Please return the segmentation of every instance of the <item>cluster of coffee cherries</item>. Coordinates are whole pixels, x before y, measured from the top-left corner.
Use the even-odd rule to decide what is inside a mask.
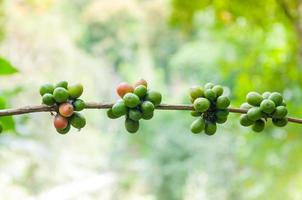
[[[162,96],[159,92],[148,89],[148,85],[146,80],[140,79],[133,86],[129,84],[124,82],[119,84],[117,88],[117,94],[122,98],[116,102],[107,112],[107,116],[112,119],[118,118],[125,115],[125,126],[126,130],[130,133],[136,133],[139,128],[139,119],[149,120],[153,118],[155,107],[161,104]]]
[[[240,124],[247,127],[252,125],[252,130],[256,132],[260,132],[264,130],[267,119],[271,118],[274,125],[279,127],[283,127],[287,125],[288,121],[287,117],[288,111],[286,107],[286,103],[285,103],[281,94],[277,92],[264,92],[262,95],[256,92],[249,92],[246,97],[247,102],[243,103],[240,108],[247,109],[247,114],[241,115]]]
[[[72,125],[75,128],[80,130],[82,128],[86,125],[86,121],[85,117],[78,112],[85,108],[85,102],[79,98],[83,92],[83,86],[80,84],[70,85],[70,87],[66,81],[62,81],[54,85],[50,84],[46,84],[40,87],[40,95],[42,96],[42,100],[43,104],[50,106],[54,106],[57,113],[54,118],[54,126],[59,134],[64,134],[68,133]]]
[[[228,108],[230,104],[230,100],[227,96],[223,96],[224,91],[223,87],[219,85],[215,85],[212,83],[208,83],[203,87],[195,86],[190,89],[190,99],[193,104],[194,109],[191,113],[192,116],[197,118],[191,125],[191,132],[196,134],[204,131],[208,135],[212,135],[216,133],[217,127],[216,123],[221,124],[226,123],[229,113]]]

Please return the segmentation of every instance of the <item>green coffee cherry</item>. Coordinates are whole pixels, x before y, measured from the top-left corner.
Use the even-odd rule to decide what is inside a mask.
[[[129,118],[135,121],[137,121],[141,119],[142,117],[142,113],[138,110],[134,109],[130,109],[129,112],[128,117],[129,115]]]
[[[61,81],[59,82],[55,85],[56,89],[58,87],[62,87],[66,89],[68,89],[68,82],[66,81]]]
[[[224,109],[228,108],[229,104],[230,106],[230,101],[228,97],[224,96],[219,96],[217,99],[216,103],[216,107],[219,109]]]
[[[161,105],[160,104],[162,100],[162,97],[160,93],[155,91],[151,91],[153,90],[149,91],[148,91],[146,96],[146,100],[151,101],[154,105],[155,106]]]
[[[116,119],[120,117],[122,116],[117,116],[114,114],[113,113],[112,108],[111,108],[107,110],[107,114],[108,118],[112,119]]]
[[[117,101],[113,106],[112,109],[113,116],[114,115],[119,117],[125,115],[127,112],[127,108],[124,101],[122,100]]]
[[[288,113],[288,111],[286,107],[284,106],[278,106],[273,114],[273,118],[275,118],[280,119],[285,117]]]
[[[153,112],[151,113],[142,113],[142,119],[147,120],[149,120],[153,118],[154,114]]]
[[[191,125],[191,132],[195,134],[200,133],[205,129],[205,123],[203,119],[203,118],[200,117],[194,121]]]
[[[266,113],[268,114],[272,114],[270,113],[274,112],[275,108],[276,108],[275,104],[272,100],[266,99],[265,99],[261,102],[260,106],[261,110]]]
[[[249,92],[247,95],[246,100],[247,98],[247,102],[251,105],[255,106],[259,106],[261,103],[263,99],[263,98],[259,93],[255,92]]]
[[[282,105],[283,99],[282,95],[281,94],[277,92],[273,92],[273,94],[272,92],[269,98],[271,100],[275,103],[276,106],[278,106]]]
[[[44,84],[46,85],[42,85],[40,88],[40,95],[43,96],[45,94],[53,94],[54,89],[55,89],[53,85],[51,84]]]
[[[147,92],[147,87],[143,85],[140,85],[136,87],[134,91],[134,95],[135,94],[141,99],[142,99],[146,96]]]
[[[56,130],[58,133],[63,135],[68,133],[69,132],[71,128],[70,124],[68,124],[68,126],[64,129],[56,129]]]
[[[208,135],[214,135],[216,133],[217,127],[216,123],[210,122],[207,121],[205,125],[205,133]]]
[[[42,103],[46,105],[51,106],[55,104],[55,100],[52,94],[47,93],[43,95],[42,99]]]
[[[53,93],[53,96],[56,102],[61,103],[65,102],[67,101],[69,97],[69,93],[68,92],[65,88],[59,87],[55,89]]]
[[[215,85],[212,83],[208,83],[206,84],[205,84],[204,88],[207,89],[212,89]]]
[[[69,94],[71,98],[76,99],[80,97],[82,95],[83,91],[83,85],[81,84],[74,84],[76,85],[69,86],[68,89]]]
[[[253,107],[254,106],[252,106],[246,102],[242,104],[241,104],[240,108],[248,110],[249,109]]]
[[[194,86],[195,87],[191,87],[190,90],[190,97],[195,100],[196,99],[200,97],[203,97],[204,95],[204,91],[202,87]]]
[[[250,120],[246,114],[242,115],[241,115],[240,119],[240,123],[241,125],[246,127],[250,126],[254,124],[254,121]]]
[[[201,113],[197,111],[191,111],[191,116],[196,117],[202,116],[201,115]]]
[[[264,99],[268,99],[270,97],[271,93],[269,92],[264,92],[262,95],[262,96]]]
[[[273,118],[272,121],[275,126],[282,127],[286,126],[288,122],[288,119],[287,118],[283,118],[279,119]]]
[[[193,105],[195,110],[199,112],[203,112],[207,111],[210,107],[210,101],[208,99],[204,98],[197,98],[194,102],[194,104]]]
[[[141,111],[144,113],[153,113],[153,112],[155,108],[152,102],[148,101],[144,101],[141,105],[140,108],[141,106]]]
[[[128,93],[123,97],[125,105],[130,108],[133,108],[139,105],[140,101],[139,97],[136,95],[132,93]]]
[[[254,107],[250,109],[249,109],[247,113],[248,120],[249,119],[253,121],[256,121],[260,119],[262,116],[261,109],[258,107]]]
[[[221,116],[217,117],[216,115],[216,123],[221,124],[225,123],[227,120],[228,119],[227,116],[223,116],[225,117]]]
[[[217,97],[221,96],[222,95],[224,90],[223,91],[223,87],[219,85],[215,85],[212,89],[215,93]]]
[[[206,89],[204,94],[205,98],[209,99],[211,101],[215,101],[216,99],[216,93],[211,89]]]
[[[82,111],[85,107],[86,105],[84,101],[80,99],[78,99],[73,102],[74,110],[77,111]]]
[[[256,132],[260,132],[264,130],[265,126],[265,122],[261,119],[260,119],[256,121],[252,127],[252,130]]]
[[[82,114],[76,112],[71,116],[70,120],[70,124],[75,128],[80,129],[84,127],[85,127],[86,123],[86,119],[85,118]]]
[[[225,109],[221,109],[223,110],[217,110],[215,114],[216,116],[216,118],[223,118],[228,117],[229,113],[229,110]]]
[[[137,121],[132,120],[128,118],[125,120],[125,126],[126,130],[130,133],[136,133],[138,131],[139,127],[139,122]]]

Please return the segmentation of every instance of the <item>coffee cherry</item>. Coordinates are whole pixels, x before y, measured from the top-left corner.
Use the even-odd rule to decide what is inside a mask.
[[[153,112],[151,113],[142,113],[142,119],[147,120],[149,120],[153,118],[154,114]]]
[[[218,85],[215,85],[212,89],[215,93],[217,97],[221,96],[222,95],[224,90],[222,86]]]
[[[277,92],[273,92],[273,94],[272,92],[269,98],[271,100],[275,103],[276,106],[280,106],[282,104],[283,100],[283,98],[281,94]]]
[[[216,123],[210,122],[207,121],[205,125],[205,133],[208,135],[214,135],[216,133],[217,127]]]
[[[130,93],[132,93],[134,90],[133,86],[132,86],[125,82],[123,82],[118,85],[116,90],[118,95],[122,98],[123,98],[125,94]]]
[[[58,114],[58,115],[55,116],[54,120],[54,124],[55,128],[61,130],[65,129],[68,125],[68,119]]]
[[[264,130],[265,126],[265,122],[261,119],[260,119],[256,121],[255,122],[253,126],[252,125],[252,130],[255,132],[260,132]]]
[[[78,99],[73,102],[74,110],[77,111],[82,111],[86,106],[86,105],[84,101],[80,99]]]
[[[84,127],[85,127],[86,123],[86,119],[85,118],[82,114],[76,112],[71,116],[70,120],[70,124],[75,128],[80,129]]]
[[[152,102],[148,101],[144,101],[141,105],[141,111],[144,113],[153,113],[153,112],[155,108]]]
[[[255,92],[249,92],[246,97],[247,101],[250,105],[257,106],[259,106],[261,103],[263,99],[263,98],[259,93]]]
[[[133,121],[137,121],[141,119],[142,117],[142,113],[138,110],[134,109],[130,109],[129,114],[128,114],[130,119],[135,120]]]
[[[272,100],[266,99],[265,99],[261,102],[260,106],[261,110],[265,113],[270,114],[273,112],[274,112],[275,108],[276,108],[275,104]]]
[[[61,81],[59,82],[55,85],[56,89],[58,87],[62,87],[66,89],[68,89],[68,82],[66,81]]]
[[[230,101],[228,97],[224,96],[219,96],[217,99],[216,103],[216,107],[219,109],[224,109],[228,108],[229,104],[230,106]]]
[[[211,101],[215,101],[216,97],[216,93],[211,89],[206,89],[204,93],[205,98],[209,99]]]
[[[210,107],[210,101],[208,99],[204,98],[197,98],[194,102],[193,106],[195,110],[199,112],[203,112],[207,111]]]
[[[142,79],[138,80],[134,85],[134,87],[137,87],[141,85],[145,86],[147,89],[148,85],[148,84],[146,80]]]
[[[191,116],[196,117],[202,116],[201,115],[201,113],[197,111],[191,111]]]
[[[269,92],[264,92],[262,95],[262,96],[264,99],[268,99],[270,97],[271,93]]]
[[[273,118],[275,118],[280,119],[285,117],[288,113],[288,111],[286,107],[284,106],[278,106],[273,114]]]
[[[69,132],[71,127],[69,123],[66,128],[62,129],[56,129],[56,130],[58,133],[63,135],[68,133]]]
[[[55,104],[55,100],[52,94],[47,93],[43,95],[42,100],[43,104],[50,106],[54,105]]]
[[[250,120],[246,114],[242,115],[241,115],[240,119],[240,123],[241,125],[246,127],[250,126],[254,124],[254,121]]]
[[[74,109],[73,105],[70,103],[64,103],[60,105],[59,108],[59,112],[61,116],[66,117],[71,117],[69,116],[73,115]]]
[[[193,101],[198,98],[200,97],[204,97],[204,91],[202,87],[194,86],[195,87],[191,87],[190,90],[190,96],[193,100]]]
[[[279,119],[273,118],[272,121],[275,126],[282,127],[286,126],[288,122],[288,119],[287,118],[283,118]]]
[[[135,94],[141,99],[142,99],[146,96],[147,92],[147,87],[143,85],[140,85],[136,87],[134,91],[134,95]]]
[[[139,127],[139,122],[137,121],[132,120],[128,118],[125,120],[125,126],[126,130],[130,133],[136,133],[138,131]]]
[[[146,99],[146,100],[151,101],[154,105],[155,106],[161,105],[160,104],[162,100],[162,95],[158,92],[150,90],[147,92]]]
[[[45,84],[44,86],[43,84],[40,88],[40,95],[43,96],[45,94],[53,94],[54,88],[55,87],[51,84]]]
[[[203,118],[200,117],[194,121],[191,125],[191,132],[195,134],[202,132],[205,128],[205,123]]]
[[[80,97],[82,95],[83,91],[83,85],[81,84],[74,84],[76,85],[68,86],[68,91],[71,98],[76,99]]]
[[[112,108],[111,108],[107,110],[107,114],[108,118],[112,119],[116,119],[120,117],[121,116],[117,116],[113,114]]]
[[[246,102],[242,104],[241,104],[240,108],[248,110],[248,109],[252,108],[252,106]]]
[[[140,101],[139,97],[136,95],[132,93],[127,93],[127,94],[123,96],[125,97],[123,97],[125,105],[130,108],[133,108],[139,105]]]
[[[217,110],[215,114],[216,118],[224,118],[228,117],[229,113],[229,110],[225,109],[221,109],[223,110]]]
[[[68,92],[65,88],[59,87],[55,89],[53,93],[54,99],[57,101],[55,102],[62,103],[67,101],[69,97],[69,93]]]
[[[222,124],[226,122],[228,118],[226,117],[219,116],[218,118],[216,115],[216,123],[221,124]]]
[[[118,117],[125,115],[127,111],[127,108],[123,100],[120,100],[118,101],[113,105],[112,110],[113,115],[117,116]]]
[[[247,113],[248,120],[249,119],[253,121],[256,121],[260,119],[262,116],[261,109],[258,107],[254,107],[250,109],[249,109]]]
[[[207,89],[212,89],[215,85],[212,83],[208,83],[206,84],[205,84],[204,88]]]

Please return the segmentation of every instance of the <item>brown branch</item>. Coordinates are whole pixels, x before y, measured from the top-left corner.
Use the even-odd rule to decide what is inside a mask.
[[[57,110],[57,109],[54,105],[53,107],[44,105],[40,105],[38,106],[28,106],[20,108],[14,109],[8,109],[0,110],[0,117],[3,116],[21,115],[24,114],[40,112],[53,112]],[[162,104],[158,106],[157,105],[156,109],[161,110],[185,110],[190,111],[194,110],[192,105],[178,104],[179,105]],[[108,109],[112,107],[114,105],[111,103],[97,103],[89,102],[91,103],[86,103],[86,109]],[[244,114],[248,111],[244,109],[234,108],[228,108],[229,112],[234,113]],[[288,121],[291,122],[295,123],[302,124],[302,119],[290,117],[288,117]]]

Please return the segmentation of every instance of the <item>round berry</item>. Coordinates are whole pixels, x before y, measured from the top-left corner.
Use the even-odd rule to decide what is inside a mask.
[[[51,84],[44,84],[46,85],[42,85],[40,88],[40,95],[43,96],[45,94],[53,94],[54,89],[55,89],[53,85]]]
[[[83,91],[83,85],[81,84],[74,84],[76,85],[68,86],[68,91],[71,98],[76,99],[80,97],[82,95]]]
[[[85,118],[82,114],[75,112],[70,119],[70,124],[75,128],[80,129],[84,127],[85,127],[86,123],[86,119]]]
[[[194,121],[191,125],[191,132],[195,134],[197,134],[201,132],[205,129],[205,123],[203,118],[200,117]]]
[[[132,93],[134,90],[133,86],[132,86],[129,84],[125,82],[123,82],[118,85],[116,90],[118,95],[122,98],[123,98],[125,94],[130,93]]]
[[[243,114],[245,115],[241,115],[240,118],[240,123],[241,125],[246,127],[250,126],[254,124],[254,121],[250,120],[247,115],[248,114]]]
[[[265,126],[265,122],[261,119],[260,119],[256,121],[255,122],[253,126],[252,125],[252,130],[255,132],[260,132],[264,130]]]
[[[141,99],[142,99],[146,96],[147,92],[147,87],[143,85],[140,85],[136,87],[134,91],[134,95],[135,94]]]
[[[68,119],[58,114],[58,115],[55,116],[54,120],[54,124],[55,128],[60,130],[65,129],[68,125]]]
[[[257,106],[259,106],[261,103],[263,99],[263,98],[259,93],[255,92],[249,92],[246,97],[247,101],[250,105]]]
[[[71,127],[69,123],[66,128],[62,129],[56,129],[56,130],[58,133],[63,135],[68,133],[69,132]]]
[[[148,101],[144,101],[141,105],[140,108],[141,106],[141,111],[144,113],[153,113],[153,112],[155,108],[152,102]]]
[[[73,115],[74,109],[73,105],[70,103],[64,103],[60,105],[59,108],[59,112],[61,116],[66,117],[71,117],[69,116]]]
[[[210,107],[210,101],[208,99],[204,98],[197,98],[194,102],[193,106],[195,110],[199,112],[203,112],[207,111]]]
[[[68,82],[66,81],[61,81],[59,82],[55,85],[56,89],[58,87],[62,87],[66,89],[68,89]]]
[[[286,126],[288,122],[288,119],[287,118],[283,118],[279,119],[273,118],[272,121],[275,126],[282,127]]]
[[[47,93],[43,95],[42,100],[43,104],[50,106],[54,105],[55,104],[55,100],[52,94]]]
[[[204,97],[204,91],[202,87],[194,86],[195,87],[191,87],[190,90],[190,97],[195,100],[195,99],[200,97]]]
[[[275,108],[276,108],[275,104],[272,100],[266,99],[265,99],[261,102],[260,106],[261,110],[266,113],[268,114],[272,114],[270,113],[274,112]]]
[[[228,118],[224,116],[221,116],[217,117],[216,115],[216,123],[221,124],[225,123],[226,122]]]
[[[269,92],[264,92],[262,95],[262,96],[264,99],[268,99],[270,97],[271,93]]]
[[[125,103],[126,106],[130,108],[133,108],[139,105],[140,101],[139,97],[136,95],[132,93],[126,93],[128,94],[124,95],[123,99]]]
[[[216,123],[210,122],[207,121],[205,125],[205,133],[208,135],[214,135],[216,133],[217,127]]]
[[[191,111],[191,116],[196,117],[200,117],[201,115],[201,113],[197,111]]]
[[[142,119],[147,120],[149,120],[153,118],[154,114],[153,112],[151,113],[142,113]]]
[[[215,114],[216,118],[224,118],[228,117],[229,113],[229,110],[225,109],[221,109],[223,110],[217,110]]]
[[[121,116],[117,116],[113,113],[112,108],[111,108],[107,110],[107,114],[108,118],[112,119],[116,119],[120,117]]]
[[[139,122],[137,121],[132,120],[128,118],[125,120],[125,126],[126,130],[130,133],[136,133],[138,131],[139,127]]]
[[[248,110],[248,109],[252,108],[252,106],[246,102],[242,104],[241,104],[240,108]]]
[[[218,85],[214,86],[212,89],[215,93],[217,97],[221,96],[223,94],[224,90],[222,86]]]
[[[288,111],[286,107],[284,106],[278,106],[273,114],[273,118],[275,118],[280,119],[285,117],[288,113]]]
[[[65,88],[59,87],[55,89],[53,93],[54,98],[56,102],[61,103],[66,102],[68,100],[69,96],[69,95],[68,91]]]
[[[74,110],[77,111],[81,111],[86,107],[86,103],[81,99],[78,99],[73,102]]]
[[[206,83],[204,87],[206,89],[212,89],[215,85],[212,83]]]
[[[283,100],[283,98],[281,94],[277,92],[273,92],[273,94],[272,92],[269,98],[271,100],[275,103],[276,106],[280,106],[282,104]]]
[[[219,96],[217,99],[216,103],[216,107],[219,109],[224,109],[228,108],[229,104],[230,106],[230,101],[228,97],[224,96]]]
[[[137,87],[141,85],[145,86],[147,89],[148,85],[147,81],[143,79],[139,79],[134,85],[134,87]]]
[[[148,91],[146,96],[146,100],[151,101],[154,105],[155,106],[161,105],[160,104],[162,100],[162,96],[159,92],[150,90],[151,91]]]
[[[254,108],[249,109],[247,113],[248,119],[253,120],[251,121],[255,121],[259,120],[262,116],[261,109],[258,107],[252,107]]]
[[[129,114],[128,114],[130,119],[135,120],[133,121],[137,121],[141,119],[142,117],[142,113],[138,110],[134,109],[130,109]]]
[[[127,111],[127,108],[123,100],[120,100],[118,101],[114,104],[112,108],[112,112],[115,116],[119,117],[125,115]]]
[[[206,89],[204,94],[205,98],[209,99],[211,101],[215,101],[216,97],[216,93],[211,89]]]

